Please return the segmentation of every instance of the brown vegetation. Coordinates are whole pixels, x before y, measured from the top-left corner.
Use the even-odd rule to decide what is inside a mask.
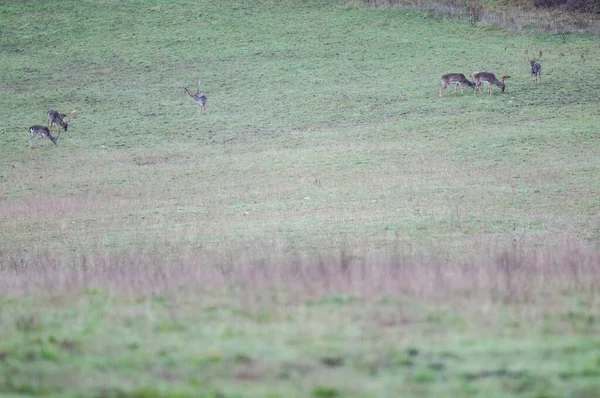
[[[428,10],[431,16],[438,18],[449,17],[468,20],[472,25],[480,24],[494,26],[501,26],[514,31],[520,31],[533,28],[543,31],[562,33],[581,31],[600,32],[600,2],[596,0],[504,0],[499,3],[499,7],[484,6],[483,0],[360,0],[364,4],[373,6],[412,7]]]
[[[484,255],[468,260],[454,261],[443,255],[406,256],[397,249],[384,253],[367,250],[361,255],[350,255],[345,249],[336,255],[325,255],[309,258],[277,253],[255,256],[207,253],[194,249],[173,253],[154,251],[111,254],[98,252],[88,255],[61,255],[45,252],[26,258],[6,250],[0,252],[0,289],[4,296],[33,295],[68,291],[74,293],[96,289],[134,297],[190,291],[230,291],[243,300],[256,295],[261,297],[281,294],[286,300],[305,299],[331,294],[347,294],[363,297],[402,295],[427,300],[460,301],[478,299],[495,302],[518,301],[533,301],[548,294],[581,293],[591,292],[600,287],[600,253],[568,241],[555,248],[524,248],[516,240],[507,245],[496,245]]]

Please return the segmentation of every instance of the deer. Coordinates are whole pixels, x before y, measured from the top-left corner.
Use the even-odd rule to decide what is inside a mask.
[[[470,74],[470,77],[475,80],[476,86],[475,84],[474,95],[475,95],[477,90],[479,90],[481,91],[480,85],[478,85],[478,81],[477,80],[478,76],[482,73],[485,73],[482,71],[475,71]]]
[[[53,109],[49,109],[46,114],[46,119],[48,122],[48,126],[52,128],[52,123],[62,127],[64,131],[67,131],[68,125],[72,116],[78,111],[73,110],[67,114],[63,114]],[[66,122],[62,119],[66,117],[69,119]]]
[[[447,86],[451,84],[456,84],[454,92],[455,94],[459,86],[463,94],[463,88],[465,85],[475,89],[476,85],[473,81],[467,79],[464,74],[460,73],[450,73],[442,76],[442,84],[440,90],[440,97],[446,90]]]
[[[204,92],[200,92],[200,80],[198,80],[198,88],[196,93],[192,94],[188,89],[184,87],[184,89],[189,96],[193,98],[195,102],[199,105],[199,111],[204,112],[205,112],[207,100],[207,96]]]
[[[30,134],[30,147],[34,146],[33,142],[35,137],[39,135],[43,138],[47,138],[55,145],[57,145],[57,141],[60,134],[60,130],[56,138],[52,134],[52,127],[48,127],[40,125],[34,125],[29,128]]]
[[[490,72],[480,71],[471,73],[471,77],[475,79],[476,83],[476,87],[474,91],[475,96],[477,89],[481,90],[481,83],[486,83],[488,86],[488,94],[491,95],[492,93],[492,84],[497,86],[502,89],[500,90],[504,93],[506,86],[504,82],[507,79],[512,77],[506,74],[502,76],[502,81],[498,80],[494,74]]]
[[[537,80],[539,76],[540,84],[542,83],[541,68],[542,70],[539,60],[542,56],[542,51],[540,50],[539,52],[539,56],[536,60],[535,56],[533,59],[529,59],[529,50],[526,50],[525,53],[529,62],[531,67],[530,84],[532,83],[534,78],[537,85]]]

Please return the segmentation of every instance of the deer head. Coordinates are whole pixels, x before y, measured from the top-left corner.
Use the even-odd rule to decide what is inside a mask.
[[[542,57],[543,53],[540,49],[539,53],[539,56],[536,60],[535,56],[533,59],[529,59],[529,50],[526,50],[525,53],[531,66],[533,67],[539,60]]]

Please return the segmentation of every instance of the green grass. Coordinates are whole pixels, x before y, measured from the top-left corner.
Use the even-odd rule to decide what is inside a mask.
[[[204,3],[135,3],[111,4],[94,2],[28,5],[12,4],[4,9],[3,72],[6,76],[2,106],[6,114],[3,133],[2,194],[8,204],[39,203],[41,213],[18,221],[18,229],[43,223],[54,203],[39,202],[41,191],[51,202],[62,199],[82,208],[68,213],[69,228],[52,237],[53,224],[39,230],[41,247],[52,241],[56,249],[71,250],[78,236],[117,248],[140,245],[148,230],[169,231],[170,240],[188,236],[217,243],[234,230],[235,240],[278,236],[294,247],[316,246],[341,232],[370,238],[392,230],[412,237],[433,217],[443,225],[453,210],[493,227],[485,233],[508,234],[515,221],[520,229],[533,234],[566,230],[579,216],[584,223],[597,210],[596,89],[592,83],[599,50],[592,37],[572,37],[566,44],[551,35],[534,38],[493,30],[474,29],[452,21],[423,20],[420,14],[400,10],[366,11],[359,8],[310,5],[253,6]],[[438,98],[439,76],[450,71],[469,72],[482,69],[513,75],[506,95]],[[59,150],[26,151],[28,126],[43,122],[48,107],[79,110],[71,131],[61,135]],[[522,48],[545,48],[545,84],[537,88],[528,86],[528,68]],[[209,95],[210,112],[201,116],[181,87],[193,87],[199,77]],[[31,236],[10,229],[3,243],[25,249]],[[592,243],[598,235],[591,225],[576,228]],[[36,21],[44,16],[54,22],[41,28]],[[435,228],[437,236],[457,232]],[[67,19],[61,9],[71,9]]]
[[[183,299],[178,303],[159,297],[148,300],[128,300],[91,294],[68,304],[54,302],[31,306],[25,301],[9,309],[6,325],[9,338],[0,343],[4,390],[47,396],[64,392],[94,396],[111,396],[106,391],[114,391],[115,396],[137,396],[147,389],[149,396],[193,396],[199,393],[221,393],[228,396],[309,396],[335,390],[342,396],[426,396],[561,397],[570,392],[576,396],[592,396],[598,392],[599,353],[597,349],[599,326],[597,318],[580,330],[566,320],[561,321],[562,311],[546,315],[547,326],[541,332],[514,317],[513,308],[508,305],[499,319],[474,321],[443,308],[423,310],[418,302],[392,300],[373,302],[358,299],[340,303],[324,301],[278,311],[270,308],[266,311],[255,305],[234,305],[206,296],[191,295],[192,304]]]
[[[175,397],[179,396],[452,397],[594,397],[600,395],[597,292],[600,192],[597,67],[600,57],[597,35],[518,32],[434,18],[413,9],[361,7],[324,2],[262,1],[60,1],[3,1],[0,13],[0,275],[0,393],[8,396]],[[440,76],[450,72],[470,73],[480,69],[510,75],[505,94],[439,96]],[[38,140],[30,150],[28,127],[43,123],[47,108],[79,112],[56,146]],[[376,273],[400,254],[424,265],[399,276],[381,277]],[[543,85],[530,85],[525,49],[543,50]],[[208,96],[207,112],[202,115],[182,87],[194,88],[199,78]],[[373,261],[367,276],[345,275],[345,255],[352,265]],[[276,276],[293,268],[295,255],[311,274],[297,279]],[[473,271],[454,277],[464,263]],[[336,268],[318,271],[319,260]],[[212,287],[208,273],[220,269]],[[548,261],[548,270],[534,268]]]

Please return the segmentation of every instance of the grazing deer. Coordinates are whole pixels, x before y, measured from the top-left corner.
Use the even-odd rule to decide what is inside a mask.
[[[45,126],[35,125],[29,128],[30,134],[30,147],[34,146],[33,142],[35,137],[38,135],[44,138],[48,138],[53,144],[57,144],[58,137],[60,133],[55,137],[52,135],[52,129]]]
[[[61,126],[66,132],[71,118],[77,111],[73,110],[67,114],[62,114],[57,111],[53,109],[49,109],[46,114],[46,118],[48,122],[48,126],[52,128],[52,123]],[[62,119],[68,116],[68,120],[66,122]]]
[[[481,83],[486,83],[488,86],[488,94],[491,95],[492,93],[492,85],[498,86],[504,93],[506,86],[504,82],[507,79],[512,77],[506,74],[502,77],[502,81],[498,80],[494,74],[490,72],[474,72],[470,75],[476,80],[476,87],[474,91],[474,96],[478,88],[481,92]]]
[[[461,93],[463,93],[463,86],[466,85],[474,89],[476,88],[475,82],[471,81],[466,78],[464,74],[460,73],[449,73],[451,74],[446,74],[442,76],[442,85],[440,89],[440,97],[446,90],[447,86],[451,84],[456,84],[455,89],[453,93],[455,93],[460,85]]]
[[[536,59],[535,56],[533,59],[529,59],[528,50],[526,50],[525,53],[526,54],[531,67],[530,84],[532,83],[534,78],[537,85],[537,80],[539,76],[540,83],[542,83],[541,68],[542,70],[539,60],[542,56],[542,52],[540,49],[539,54],[539,58]]]
[[[184,87],[184,89],[188,95],[192,97],[194,100],[199,106],[199,111],[204,112],[206,108],[207,97],[205,93],[201,92],[200,91],[200,79],[198,82],[198,88],[196,93],[192,94],[188,89]]]
[[[475,71],[470,74],[470,76],[473,80],[474,78],[475,83],[474,94],[475,95],[477,90],[481,90],[480,85],[479,87],[477,79],[479,75],[480,74],[484,72],[480,71]]]

